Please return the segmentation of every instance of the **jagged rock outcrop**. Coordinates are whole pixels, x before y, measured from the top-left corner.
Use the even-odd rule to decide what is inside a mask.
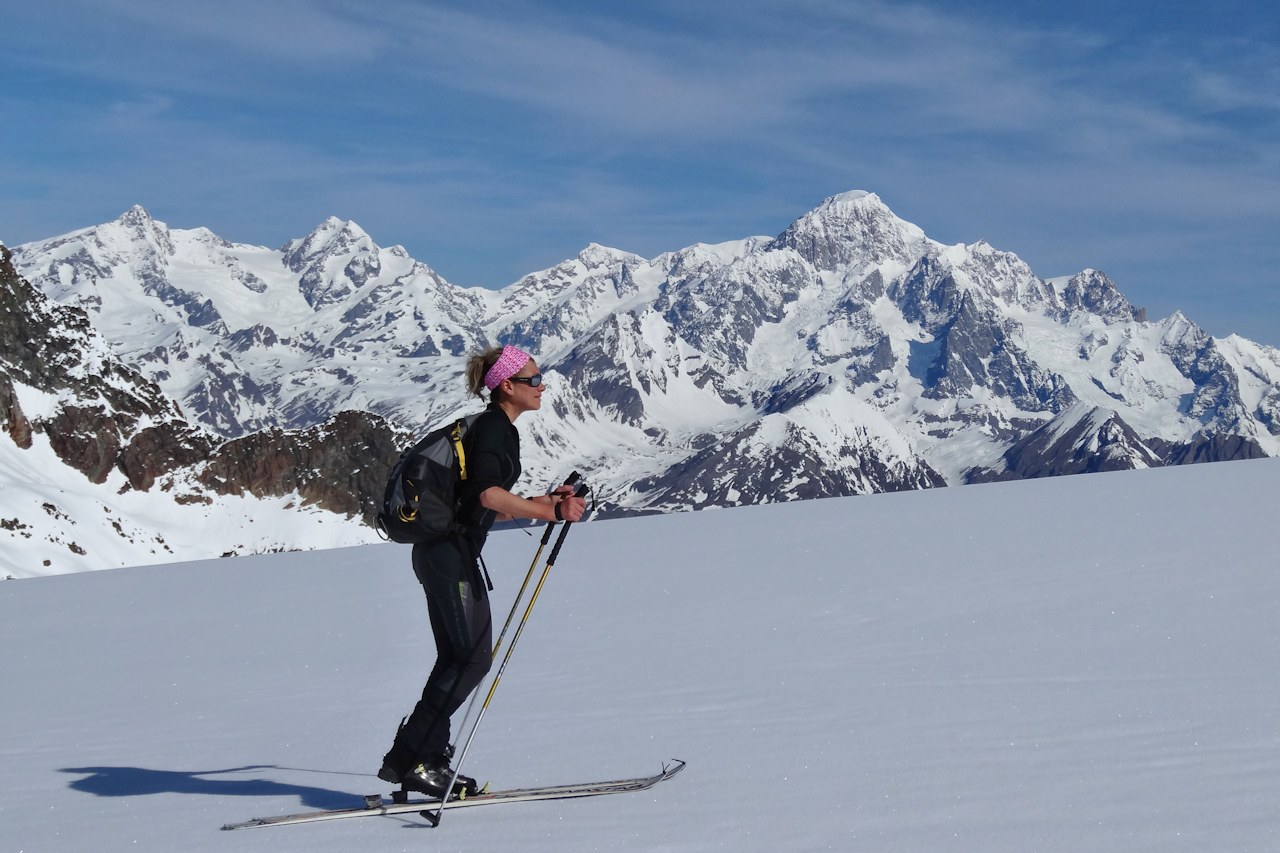
[[[0,245],[0,411],[6,431],[19,447],[30,448],[33,433],[43,433],[60,459],[93,482],[102,483],[113,469],[124,471],[133,487],[147,488],[159,474],[185,465],[212,446],[212,438],[186,424],[177,406],[150,380],[111,357],[82,309],[52,303],[14,271],[9,250]],[[23,386],[44,401],[46,410],[36,414],[22,411],[18,386]]]
[[[1166,456],[1166,462],[1170,465],[1250,459],[1267,458],[1267,455],[1253,438],[1244,436],[1220,433],[1215,433],[1210,435],[1202,436],[1190,442],[1173,448]]]
[[[297,493],[305,503],[372,523],[386,482],[385,477],[409,439],[379,416],[360,412],[341,412],[323,425],[302,430],[268,430],[225,442],[196,467],[195,480],[218,494],[252,494],[258,496],[285,496]]]

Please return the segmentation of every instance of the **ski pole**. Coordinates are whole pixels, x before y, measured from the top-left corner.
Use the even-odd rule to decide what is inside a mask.
[[[513,602],[507,619],[493,647],[491,654],[491,659],[496,659],[506,634],[511,624],[520,603],[524,596],[542,553],[549,541],[558,522],[553,521],[548,523],[525,578]],[[479,694],[478,690],[472,697],[458,727],[458,731],[464,731],[475,707]],[[573,471],[565,481],[563,485],[574,486],[581,478],[577,471]],[[455,747],[450,746],[450,755]]]
[[[547,525],[529,569],[517,595],[514,600],[511,609],[504,625],[494,645],[492,654],[495,660],[520,602],[524,596],[537,564],[557,525],[556,521],[550,521]],[[581,478],[578,472],[574,470],[564,482],[564,486],[575,486]]]
[[[471,744],[480,725],[521,636],[533,608],[536,603],[551,569],[554,565],[572,523],[566,521],[544,567],[543,571],[517,626],[514,636],[492,681],[485,699],[463,745],[448,785],[435,812],[425,809],[419,813],[434,827],[438,826],[458,778],[459,773]],[[575,491],[574,497],[582,497],[589,491],[586,483],[580,483]]]

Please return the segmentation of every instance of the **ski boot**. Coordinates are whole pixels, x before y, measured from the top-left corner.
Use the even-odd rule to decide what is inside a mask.
[[[454,774],[447,755],[440,753],[417,765],[399,778],[401,789],[393,793],[393,802],[407,802],[410,792],[422,793],[433,799],[441,799]],[[474,778],[459,773],[450,795],[450,799],[461,799],[478,791],[478,784]]]

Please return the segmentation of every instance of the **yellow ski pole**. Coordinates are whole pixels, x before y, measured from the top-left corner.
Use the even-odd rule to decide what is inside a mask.
[[[519,640],[532,610],[535,605],[551,569],[554,565],[572,523],[565,522],[530,599],[518,624],[511,643],[493,680],[475,722],[471,728],[460,752],[449,784],[446,789],[436,810],[426,809],[419,813],[434,827],[438,826],[456,783],[458,775],[470,746],[481,723]],[[586,484],[579,484],[574,495],[581,498],[588,492]]]
[[[506,634],[528,587],[542,553],[549,541],[557,523],[553,521],[547,524],[540,543],[502,629],[492,649],[492,659],[496,660]],[[458,731],[465,731],[476,704],[479,695],[478,691],[473,694],[466,711],[458,727]],[[565,481],[564,485],[573,486],[580,480],[580,474],[575,470]],[[449,751],[451,757],[455,746],[451,745]]]

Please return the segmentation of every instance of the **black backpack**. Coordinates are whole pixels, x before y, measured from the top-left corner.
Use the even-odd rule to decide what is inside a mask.
[[[460,485],[467,477],[463,438],[481,413],[476,413],[431,431],[420,441],[402,453],[390,474],[375,524],[380,534],[391,541],[408,544],[430,541],[463,529],[457,519]]]

